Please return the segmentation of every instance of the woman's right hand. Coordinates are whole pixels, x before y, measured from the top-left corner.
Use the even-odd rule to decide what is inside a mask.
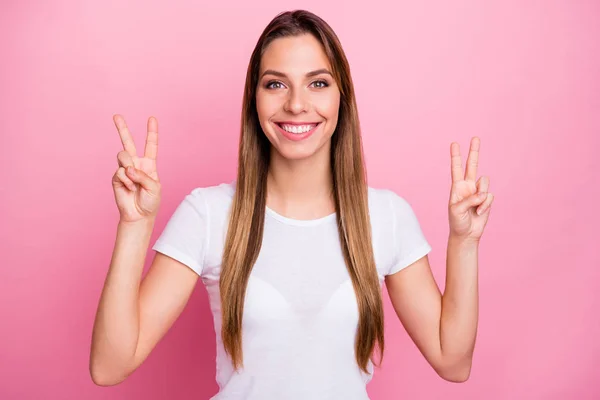
[[[156,165],[156,160],[158,144],[158,121],[153,117],[149,118],[147,124],[147,135],[144,156],[138,158],[133,139],[123,117],[117,114],[113,118],[122,142],[124,150],[117,154],[118,168],[112,178],[112,184],[121,222],[136,222],[148,218],[155,217],[159,209],[161,197],[161,187],[158,177]]]

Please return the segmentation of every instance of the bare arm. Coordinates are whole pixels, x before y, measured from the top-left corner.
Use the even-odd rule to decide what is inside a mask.
[[[477,247],[448,240],[446,287],[443,297],[432,275],[427,255],[396,274],[386,276],[386,284],[390,298],[396,313],[408,333],[428,362],[441,377],[449,381],[462,382],[469,378],[477,327],[478,309],[477,274]]]
[[[396,312],[409,334],[427,360],[441,377],[449,381],[460,382],[467,380],[470,374],[478,324],[478,258],[479,244],[490,213],[493,196],[489,191],[489,178],[483,177],[476,181],[476,174],[480,145],[480,139],[476,137],[472,139],[465,174],[463,170],[458,143],[450,144],[452,183],[449,204],[450,235],[448,241],[446,260],[446,281],[445,290],[442,296],[433,277],[427,256],[423,257],[411,266],[385,278],[390,297]]]
[[[119,114],[113,117],[124,148],[117,156],[119,166],[112,178],[112,182],[116,203],[120,216],[112,258],[99,302],[93,329],[89,365],[92,380],[99,385],[113,385],[122,381],[140,365],[182,312],[198,279],[198,275],[184,264],[160,253],[156,254],[146,276],[141,280],[144,263],[160,202],[160,184],[156,168],[156,160],[158,145],[158,123],[152,116],[148,121],[148,128],[144,157],[138,157],[132,137],[124,120]]]
[[[145,220],[131,224],[119,223],[113,256],[99,303],[93,330],[90,360],[90,373],[94,382],[99,385],[112,385],[120,383],[141,364],[172,325],[184,308],[196,284],[198,277],[194,271],[177,261],[160,253],[156,254],[149,271],[140,283],[141,276],[150,236],[154,222]]]

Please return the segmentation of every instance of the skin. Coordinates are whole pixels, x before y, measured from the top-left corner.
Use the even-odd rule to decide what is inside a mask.
[[[423,257],[407,268],[386,277],[386,284],[390,298],[396,313],[406,330],[428,362],[441,377],[451,382],[463,382],[469,379],[476,336],[478,320],[478,286],[477,279],[479,243],[488,220],[494,196],[489,191],[489,177],[476,178],[480,144],[480,138],[472,138],[465,174],[462,167],[459,145],[453,142],[450,147],[452,183],[448,207],[450,228],[447,248],[445,293],[441,294],[432,274],[428,256]]]
[[[118,384],[139,367],[177,319],[185,307],[198,280],[198,275],[185,265],[156,251],[147,274],[142,278],[143,266],[160,203],[161,188],[156,166],[158,147],[158,123],[154,117],[148,119],[146,144],[143,155],[139,155],[123,117],[117,114],[113,118],[123,144],[123,150],[117,155],[118,167],[111,180],[120,217],[111,262],[99,303],[93,330],[89,367],[92,379],[97,385],[106,386]],[[271,169],[268,176],[267,206],[288,217],[299,219],[318,218],[335,212],[331,191],[332,178],[329,163],[331,138],[337,123],[340,95],[338,87],[328,73],[306,76],[312,71],[331,68],[319,43],[310,34],[296,37],[277,39],[267,48],[261,64],[261,74],[268,70],[279,71],[286,76],[268,74],[261,77],[256,97],[260,123],[272,146]],[[452,184],[449,203],[450,232],[447,255],[446,291],[441,294],[433,277],[427,255],[396,274],[386,277],[386,283],[392,304],[401,322],[419,349],[438,374],[449,381],[463,382],[469,376],[477,326],[477,255],[479,242],[488,219],[493,198],[488,192],[489,180],[486,176],[475,181],[480,142],[478,138],[473,138],[464,174],[458,144],[451,143],[451,162]],[[301,142],[289,141],[275,129],[274,122],[279,120],[323,122],[311,138]],[[475,214],[476,207],[484,211],[482,215]],[[487,193],[485,197],[477,198],[476,193]],[[270,81],[280,82],[267,87]],[[326,81],[329,85],[324,85],[316,81]]]
[[[331,66],[319,42],[311,35],[302,35],[295,37],[280,38],[271,43],[262,57],[256,96],[258,117],[262,128],[272,146],[268,184],[267,205],[279,213],[295,219],[314,219],[333,213],[335,206],[331,195],[332,175],[330,164],[331,137],[337,125],[340,100],[340,91],[330,72],[323,72],[311,76],[312,71],[331,71]],[[321,122],[320,126],[310,137],[299,142],[290,141],[278,131],[275,125],[276,121],[307,122]]]
[[[138,154],[128,128],[122,116],[116,114],[113,118],[124,148],[117,156],[118,167],[112,178],[112,182],[115,198],[120,215],[113,254],[97,310],[93,330],[89,364],[90,374],[94,383],[101,386],[115,385],[126,379],[146,358],[182,312],[198,280],[197,274],[183,264],[169,257],[157,252],[146,276],[142,279],[142,272],[161,197],[161,187],[156,168],[158,148],[158,124],[155,117],[148,119],[146,144],[143,156]]]

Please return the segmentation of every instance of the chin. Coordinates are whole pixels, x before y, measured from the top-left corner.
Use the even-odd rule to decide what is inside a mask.
[[[314,156],[322,151],[324,146],[314,147],[316,146],[292,145],[282,145],[281,144],[277,146],[273,145],[273,149],[283,158],[289,160],[300,160],[307,159]]]

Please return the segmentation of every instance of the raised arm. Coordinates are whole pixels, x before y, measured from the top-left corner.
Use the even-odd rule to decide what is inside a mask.
[[[92,380],[99,385],[105,386],[119,384],[140,365],[182,312],[198,279],[198,275],[184,264],[160,253],[156,254],[146,276],[141,280],[143,267],[160,202],[160,185],[156,168],[156,159],[158,143],[158,128],[156,118],[148,119],[148,132],[144,157],[137,157],[132,137],[122,117],[117,114],[114,119],[124,147],[117,157],[119,166],[113,177],[112,182],[115,198],[120,215],[112,257],[98,306],[92,336],[89,365]]]
[[[479,151],[479,138],[474,138],[471,143],[471,147],[467,163],[467,171],[464,177],[458,144],[451,143],[451,161],[452,183],[449,205],[450,232],[446,256],[446,284],[443,296],[434,279],[430,266],[428,256],[423,257],[408,267],[386,277],[386,284],[390,298],[397,315],[410,336],[429,363],[441,377],[449,381],[462,382],[469,378],[478,325],[478,258],[479,242],[488,219],[493,196],[488,191],[490,179],[483,177],[475,182]]]

